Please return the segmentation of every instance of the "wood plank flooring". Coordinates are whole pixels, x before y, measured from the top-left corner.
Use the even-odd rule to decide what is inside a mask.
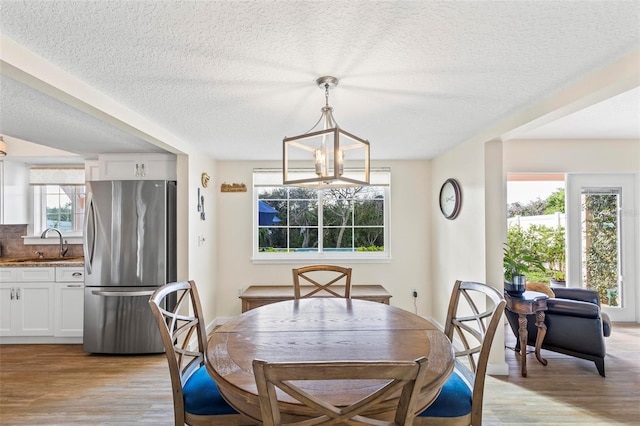
[[[519,356],[507,349],[506,358],[509,365],[509,376],[488,377],[485,389],[483,423],[487,425],[510,425],[529,424],[554,425],[640,425],[640,324],[613,324],[611,337],[606,338],[605,377],[600,376],[593,362],[543,350],[541,355],[549,361],[547,366],[540,365],[532,352],[527,358],[528,377],[524,378],[519,375]],[[507,346],[514,346],[516,340],[508,326],[505,332]]]
[[[130,425],[144,423],[156,425],[171,425],[173,421],[170,382],[164,355],[138,356],[105,356],[84,354],[80,345],[0,345],[0,425]],[[544,351],[542,355],[550,361],[546,367],[539,364],[531,353],[527,363],[529,376],[523,379],[519,374],[519,356],[508,350],[506,356],[510,372],[509,376],[488,377],[485,392],[484,425],[640,425],[640,325],[614,324],[612,336],[607,339],[606,378],[599,376],[593,362]],[[509,328],[506,328],[507,345],[516,344]]]

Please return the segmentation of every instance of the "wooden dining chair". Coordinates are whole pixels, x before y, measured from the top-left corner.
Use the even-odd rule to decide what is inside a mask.
[[[204,364],[204,352],[207,340],[205,325],[202,319],[202,311],[195,281],[169,283],[159,288],[151,295],[149,303],[158,325],[167,356],[173,393],[174,417],[176,425],[243,425],[254,425],[258,423],[238,413],[222,398],[214,381],[209,375]]]
[[[387,361],[363,361],[297,362],[268,362],[261,360],[253,360],[253,367],[258,393],[263,426],[298,425],[335,425],[354,424],[411,426],[414,420],[416,402],[424,383],[427,372],[427,358],[422,357],[414,361],[397,362]],[[369,394],[363,398],[348,405],[343,401],[339,401],[340,407],[329,402],[324,398],[311,394],[301,388],[306,381],[322,381],[324,380],[380,380],[381,386],[372,386]],[[309,409],[309,419],[287,423],[281,413],[277,397],[277,388]],[[373,407],[393,395],[399,393],[394,421],[383,421],[369,417],[365,413]]]
[[[467,425],[480,426],[482,421],[483,393],[488,359],[494,336],[501,319],[506,303],[502,294],[492,286],[476,282],[456,281],[451,295],[444,332],[456,348],[456,367],[443,387],[439,396],[428,408],[419,414],[414,425]]]
[[[352,269],[335,265],[312,265],[293,269],[294,293],[295,299],[323,296],[324,297],[335,297],[350,298],[351,284],[351,275]],[[312,284],[311,290],[301,295],[302,288],[307,283]]]

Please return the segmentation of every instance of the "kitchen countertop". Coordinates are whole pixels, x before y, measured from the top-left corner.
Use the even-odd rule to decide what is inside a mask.
[[[14,258],[8,257],[0,257],[0,267],[76,267],[84,265],[84,257],[80,256],[81,257],[44,257],[46,258],[31,257],[27,258],[23,257]]]

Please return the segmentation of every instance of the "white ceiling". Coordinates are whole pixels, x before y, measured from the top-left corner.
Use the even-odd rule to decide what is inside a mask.
[[[635,88],[617,95],[546,124],[524,131],[515,131],[508,136],[513,139],[640,139],[640,88]]]
[[[525,110],[530,121],[550,111],[533,112],[532,106],[607,66],[640,49],[640,1],[444,1],[324,1],[304,2],[275,1],[110,1],[1,1],[0,32],[15,42],[153,124],[168,145],[193,144],[219,160],[279,160],[282,137],[304,133],[317,121],[325,99],[313,80],[325,74],[341,78],[329,101],[342,128],[370,141],[372,159],[429,159],[460,143],[472,139]],[[145,138],[139,129],[109,123],[41,90],[27,78],[15,79],[2,62],[0,134],[66,150],[87,157],[104,152],[161,151],[156,138]],[[533,129],[520,119],[510,128],[501,127],[499,136],[506,138],[640,138],[640,92],[637,88],[575,115]]]

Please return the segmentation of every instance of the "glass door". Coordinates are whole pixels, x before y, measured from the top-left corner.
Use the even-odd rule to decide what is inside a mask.
[[[633,218],[634,205],[633,175],[567,175],[568,249],[569,260],[568,275],[568,285],[597,290],[604,311],[608,313],[613,321],[636,321],[636,301],[635,296],[637,288],[635,265],[634,242],[637,238]]]

